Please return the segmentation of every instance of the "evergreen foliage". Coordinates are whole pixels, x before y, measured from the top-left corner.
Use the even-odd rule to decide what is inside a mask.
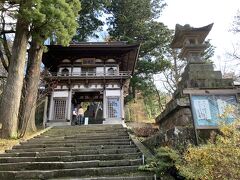
[[[49,37],[53,37],[56,41],[56,43],[63,45],[67,45],[72,39],[73,35],[75,35],[77,26],[76,18],[80,9],[80,4],[79,0],[50,0],[46,1],[42,0],[34,0],[32,8],[34,9],[34,13],[27,11],[23,15],[29,17],[28,19],[31,23],[31,34],[34,39],[38,39],[41,43]]]
[[[108,6],[109,2],[109,0],[80,0],[82,9],[83,10],[79,11],[79,15],[77,21],[78,23],[77,32],[73,39],[74,42],[80,42],[87,41],[89,37],[94,37],[98,38],[97,32],[102,30],[104,23],[103,17],[106,6]]]
[[[211,58],[214,56],[215,50],[216,47],[212,45],[209,39],[206,41],[205,42],[205,43],[207,47],[202,54],[203,59],[208,62],[212,62]]]
[[[171,171],[175,170],[176,172],[175,165],[180,162],[180,157],[178,153],[174,150],[168,147],[161,147],[156,150],[156,154],[154,158],[152,159],[148,159],[146,165],[140,167],[140,170],[146,171],[150,171],[156,173],[158,177],[161,177],[165,175]]]
[[[109,29],[110,39],[114,41],[126,41],[129,43],[141,43],[141,48],[139,54],[139,60],[137,64],[136,71],[135,75],[131,78],[128,100],[135,98],[136,91],[141,91],[144,95],[145,104],[149,104],[151,106],[146,100],[153,99],[148,97],[152,96],[156,96],[156,87],[154,83],[153,76],[158,73],[162,72],[164,70],[170,65],[164,54],[166,53],[170,40],[171,31],[162,23],[155,20],[160,16],[162,10],[166,4],[161,0],[126,0],[120,1],[116,0],[112,0],[111,5],[107,7],[106,12],[112,16],[108,18]],[[157,107],[158,107],[158,112],[160,111],[159,107],[159,103]]]

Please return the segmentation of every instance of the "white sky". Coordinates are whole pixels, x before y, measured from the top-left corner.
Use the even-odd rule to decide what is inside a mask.
[[[166,0],[167,6],[163,11],[161,16],[160,21],[167,25],[171,29],[175,29],[175,26],[177,23],[182,25],[189,24],[193,27],[199,27],[214,23],[212,30],[209,34],[207,38],[211,39],[211,43],[216,47],[215,54],[213,59],[217,68],[223,70],[223,66],[226,65],[230,71],[235,70],[236,74],[236,67],[235,69],[231,67],[232,62],[225,63],[229,57],[225,54],[233,49],[233,44],[235,44],[237,39],[238,39],[240,43],[240,38],[235,35],[229,31],[237,11],[240,7],[240,0]]]

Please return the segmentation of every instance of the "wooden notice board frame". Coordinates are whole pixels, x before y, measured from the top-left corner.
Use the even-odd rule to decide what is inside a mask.
[[[191,111],[193,119],[193,124],[195,132],[196,138],[196,144],[200,144],[198,142],[198,134],[197,130],[211,130],[218,129],[218,126],[216,126],[210,125],[212,126],[206,125],[198,125],[195,112],[193,109],[194,108],[193,103],[193,97],[200,96],[214,96],[219,97],[223,96],[228,97],[226,96],[232,97],[230,96],[235,97],[236,106],[239,102],[237,94],[240,94],[240,90],[238,89],[184,89],[183,92],[183,94],[185,94],[189,96],[190,102]]]

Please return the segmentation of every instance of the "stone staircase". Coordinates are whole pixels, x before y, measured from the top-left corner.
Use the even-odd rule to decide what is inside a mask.
[[[55,127],[36,137],[13,147],[11,150],[7,150],[5,154],[0,154],[0,179],[6,180],[15,179],[42,179],[95,180],[154,180],[154,175],[144,173],[138,171],[138,167],[143,163],[142,154],[130,138],[125,128],[120,125],[89,125],[87,126],[73,126]]]

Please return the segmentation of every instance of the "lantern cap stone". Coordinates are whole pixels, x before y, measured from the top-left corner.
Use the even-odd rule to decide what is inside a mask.
[[[183,48],[185,39],[191,37],[197,39],[198,43],[201,44],[202,44],[207,36],[211,30],[213,25],[213,23],[209,24],[209,25],[197,28],[192,27],[188,24],[187,24],[183,26],[179,24],[176,24],[175,29],[175,33],[174,38],[171,44],[171,48]]]

